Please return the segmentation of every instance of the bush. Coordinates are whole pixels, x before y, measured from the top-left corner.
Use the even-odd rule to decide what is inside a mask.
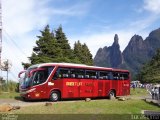
[[[1,86],[0,88],[0,92],[15,92],[17,89],[17,83],[13,81],[10,80],[10,82],[9,80],[7,85],[6,83]]]

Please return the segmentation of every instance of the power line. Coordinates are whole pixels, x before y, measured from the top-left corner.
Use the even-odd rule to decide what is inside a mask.
[[[22,61],[19,60],[21,59],[17,59],[18,57],[17,54],[13,54],[13,57],[21,63]],[[8,58],[5,54],[7,53],[4,53],[5,52],[7,51],[3,51],[3,55],[3,58]],[[9,45],[10,45],[9,41],[7,40],[4,41],[4,42]],[[20,70],[21,70],[20,67],[16,66],[15,68],[19,69]],[[8,48],[12,51],[11,47]],[[16,69],[13,71],[16,71],[18,73]],[[4,37],[5,37],[5,36],[4,35]],[[6,39],[7,39],[7,38],[6,37]],[[14,67],[14,64],[13,65]],[[17,57],[16,57],[16,56],[17,56]]]
[[[3,36],[5,40],[3,41],[10,46],[10,45],[12,46],[11,44],[13,44],[13,43],[10,43],[10,41],[8,39],[6,35],[5,36]],[[13,66],[11,67],[16,68],[16,69],[13,70],[15,71],[16,73],[18,73],[17,69],[21,70],[21,68],[19,66],[14,66],[14,63]],[[17,56],[17,54],[14,54],[13,57],[15,58],[16,61],[18,60],[21,63],[22,61],[20,61],[20,59],[17,59],[19,56]],[[4,55],[3,56],[4,58],[7,58],[6,53],[5,53],[6,51],[3,51],[3,53]],[[13,50],[9,50],[14,53]],[[20,53],[22,53],[26,57],[21,51]],[[20,50],[16,47],[17,49]],[[9,47],[9,49],[11,48]],[[14,45],[15,46],[15,45]],[[5,57],[4,57],[5,56]],[[16,56],[17,56],[17,57]],[[18,67],[18,68],[17,68]]]
[[[8,37],[9,39],[15,46],[25,57],[29,57],[27,55],[19,46],[13,39],[7,32],[7,31],[3,29],[3,30]]]

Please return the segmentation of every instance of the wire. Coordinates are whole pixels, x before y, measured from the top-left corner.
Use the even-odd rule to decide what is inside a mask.
[[[3,30],[8,37],[9,39],[15,46],[24,56],[25,54],[25,57],[29,57],[27,55],[18,45],[13,39],[7,32],[4,28]]]
[[[17,61],[18,60],[20,63],[23,62],[18,59],[17,58],[19,58],[14,55],[18,55],[16,54],[12,55],[14,56],[14,59],[15,57]],[[10,45],[8,41],[5,40],[4,42],[9,45]],[[3,51],[3,55],[6,59],[8,57],[6,56],[5,56],[4,52],[6,51]],[[18,69],[20,70],[19,66]],[[9,49],[10,49],[10,48],[9,47]],[[12,49],[11,48],[11,50],[12,50]],[[17,69],[17,66],[16,67]],[[15,71],[16,71],[16,70],[15,69]]]

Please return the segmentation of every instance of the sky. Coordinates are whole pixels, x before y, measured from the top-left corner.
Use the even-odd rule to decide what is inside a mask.
[[[94,57],[97,51],[100,47],[109,46],[113,44],[115,34],[118,34],[119,38],[119,42],[121,51],[123,51],[127,45],[132,36],[136,34],[142,36],[144,40],[149,34],[153,30],[160,28],[160,0],[0,0],[2,8],[2,62],[8,59],[10,61],[11,67],[9,74],[9,78],[18,81],[18,74],[23,68],[21,64],[23,62],[29,62],[28,58],[32,53],[33,46],[36,46],[35,41],[38,40],[36,36],[40,35],[40,30],[43,30],[46,25],[49,24],[51,29],[54,30],[60,26],[58,25],[62,25],[64,33],[68,39],[71,46],[73,47],[74,42],[78,40],[82,43],[86,43]],[[7,73],[1,71],[1,75],[5,78]]]

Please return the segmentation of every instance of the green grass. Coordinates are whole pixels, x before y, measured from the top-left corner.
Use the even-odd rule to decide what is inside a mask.
[[[45,119],[50,119],[54,117],[61,119],[71,119],[77,120],[88,119],[92,120],[94,118],[95,120],[104,119],[104,120],[108,119],[113,120],[111,119],[118,120],[126,120],[131,119],[131,116],[134,115],[138,115],[140,116],[142,110],[151,110],[160,111],[160,108],[151,104],[149,104],[142,100],[137,100],[133,99],[125,101],[111,100],[106,100],[102,99],[104,100],[93,100],[89,102],[81,101],[72,102],[68,102],[52,103],[52,106],[38,105],[33,106],[23,107],[19,110],[13,111],[9,113],[11,113],[20,115],[22,119],[31,119],[29,120],[36,119],[40,119],[38,120]]]
[[[141,112],[141,110],[155,110],[160,111],[160,107],[149,104],[142,100],[129,100],[125,101],[111,100],[106,100],[102,99],[104,100],[95,100],[88,102],[83,101],[69,102],[53,103],[53,105],[51,106],[39,105],[24,107],[22,109],[15,111],[13,111],[14,113],[23,114],[23,113],[28,114],[66,114],[140,114]]]
[[[146,89],[142,88],[135,88],[135,91],[132,87],[130,90],[130,95],[133,96],[145,96],[149,95],[148,91]]]
[[[15,98],[13,99],[18,98],[20,97],[19,93],[15,92],[1,92],[0,95],[0,99],[3,99],[1,98],[6,99],[10,99],[10,98],[12,99]]]
[[[148,95],[148,94],[145,89],[138,89],[138,87],[135,91],[131,89],[131,95],[131,99],[124,101],[113,100],[103,99],[91,100],[90,102],[80,101],[73,101],[67,102],[63,101],[58,103],[54,102],[53,101],[52,106],[45,106],[45,103],[40,105],[35,105],[31,106],[23,107],[19,110],[17,110],[9,112],[19,116],[20,119],[27,120],[32,120],[37,119],[39,120],[44,119],[48,120],[54,118],[56,118],[56,120],[67,119],[71,119],[70,120],[74,119],[79,120],[86,119],[93,120],[91,119],[99,120],[103,119],[126,120],[131,119],[132,114],[133,115],[138,115],[140,116],[142,110],[151,110],[160,111],[160,107],[147,103],[143,100],[139,99],[132,99],[132,98],[137,97],[144,96]],[[13,98],[19,94],[17,93],[11,93],[11,97],[13,94]],[[6,94],[2,97],[5,98]]]

